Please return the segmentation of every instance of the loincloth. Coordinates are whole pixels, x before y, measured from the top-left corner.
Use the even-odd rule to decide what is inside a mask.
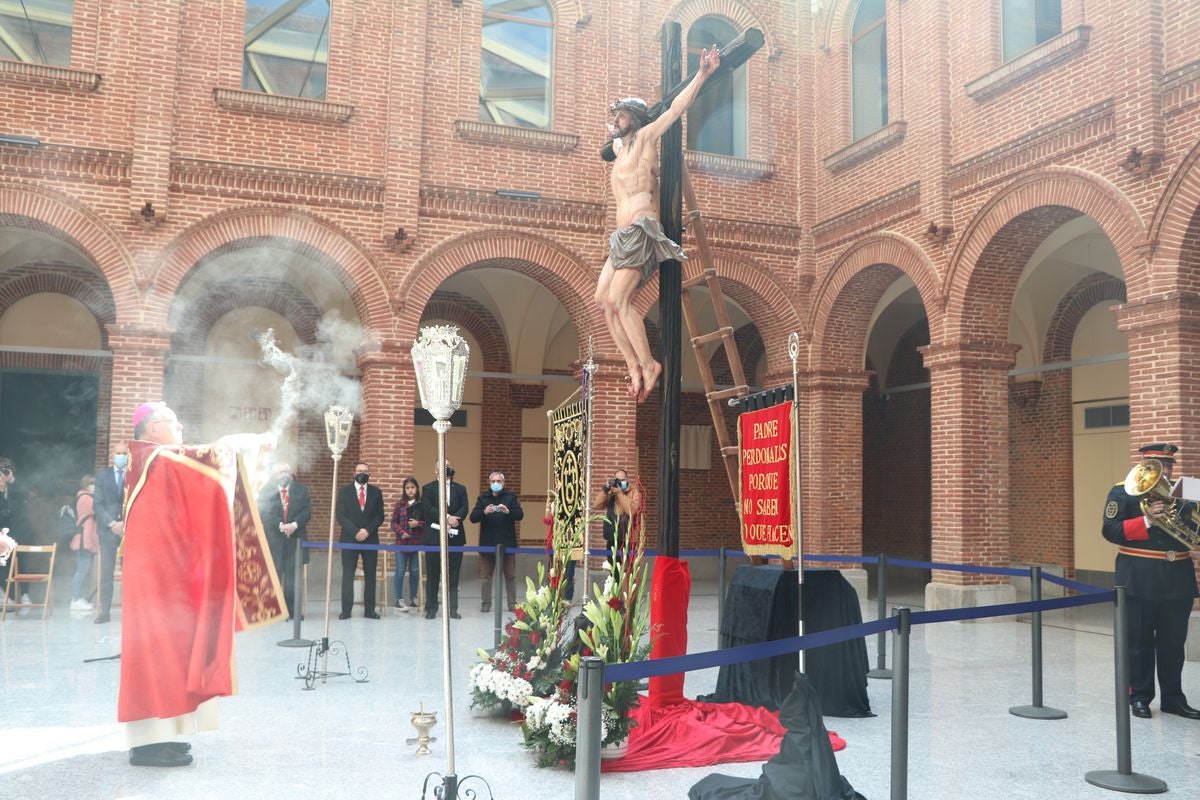
[[[610,261],[614,269],[639,269],[641,273],[638,289],[654,275],[662,261],[671,260],[685,261],[686,257],[682,247],[667,237],[659,221],[652,216],[642,216],[630,224],[615,231],[610,238]]]

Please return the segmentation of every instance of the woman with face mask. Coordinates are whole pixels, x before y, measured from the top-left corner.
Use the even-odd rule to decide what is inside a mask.
[[[469,519],[480,525],[480,548],[493,548],[501,544],[510,549],[517,546],[516,522],[523,520],[524,512],[516,495],[505,488],[505,475],[497,470],[489,475],[489,489],[478,497]],[[493,580],[496,564],[496,551],[490,553],[481,551],[479,562],[479,576],[481,580],[481,612],[489,612],[492,607]],[[506,553],[504,557],[504,572],[507,606],[510,611],[515,609],[516,598],[515,575],[515,554]]]

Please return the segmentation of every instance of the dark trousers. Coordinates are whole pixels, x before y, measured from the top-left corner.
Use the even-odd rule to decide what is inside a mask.
[[[484,611],[490,610],[492,602],[493,580],[496,569],[496,551],[479,553],[478,570],[478,575],[481,580],[481,607]],[[512,609],[517,601],[515,584],[516,568],[516,554],[506,553],[503,560],[503,568],[508,607]]]
[[[426,552],[425,557],[426,589],[425,600],[426,613],[436,612],[439,607],[439,592],[441,575],[440,570],[440,552]],[[457,613],[459,604],[458,600],[459,578],[463,556],[463,552],[449,552],[448,557],[448,572],[449,586],[447,592],[447,600],[448,608],[451,613]]]
[[[1128,595],[1127,614],[1130,643],[1129,654],[1130,700],[1149,702],[1155,697],[1155,666],[1161,691],[1160,703],[1168,705],[1185,703],[1186,699],[1181,686],[1181,673],[1185,658],[1185,645],[1188,622],[1193,602],[1191,598],[1156,601]]]
[[[99,614],[109,614],[113,598],[116,555],[121,543],[121,537],[108,530],[99,529],[98,533],[100,545],[100,563],[99,567],[100,587],[97,610]]]
[[[361,555],[364,574],[364,613],[376,613],[376,576],[378,557],[378,550],[357,550],[343,549],[341,553],[342,569],[342,588],[341,595],[342,613],[349,614],[353,607],[355,572],[359,558]],[[378,538],[369,538],[363,542],[343,542],[343,543],[378,545]]]
[[[268,542],[277,575],[281,584],[290,616],[296,614],[296,602],[295,569],[296,559],[301,556],[297,553],[298,546],[302,540],[296,536],[286,537],[281,534],[268,534]]]

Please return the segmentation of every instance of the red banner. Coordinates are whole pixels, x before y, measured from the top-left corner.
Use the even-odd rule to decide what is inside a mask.
[[[767,409],[740,414],[739,421],[742,537],[743,551],[753,555],[775,554],[786,558],[796,555],[792,508],[792,403],[786,402]]]

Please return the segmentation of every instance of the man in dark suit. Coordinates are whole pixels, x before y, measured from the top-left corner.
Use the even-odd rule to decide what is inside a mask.
[[[354,482],[339,489],[336,505],[336,518],[341,528],[340,543],[379,545],[378,530],[385,518],[382,490],[369,484],[369,471],[367,463],[358,463],[355,467]],[[342,609],[338,619],[348,619],[352,614],[355,573],[360,554],[364,572],[364,617],[379,620],[375,598],[378,552],[374,550],[343,549],[342,554]]]
[[[448,542],[451,547],[465,545],[465,537],[462,523],[469,510],[466,488],[454,482],[454,469],[447,463],[444,484],[436,479],[423,487],[421,497],[424,519],[428,521],[422,541],[423,545],[439,546],[440,542],[440,490],[443,485],[447,486],[447,508]],[[439,603],[440,573],[440,552],[427,552],[425,562],[426,586],[426,619],[436,618]],[[446,589],[446,603],[451,619],[461,619],[458,609],[459,576],[463,556],[463,552],[449,552],[448,557],[448,577],[449,585]],[[435,464],[435,477],[438,470]]]
[[[1144,495],[1129,495],[1123,481],[1111,489],[1106,500],[1102,533],[1105,539],[1119,546],[1115,568],[1117,585],[1127,588],[1127,618],[1129,626],[1129,699],[1133,716],[1147,718],[1152,716],[1149,704],[1155,695],[1155,666],[1161,691],[1160,705],[1161,711],[1190,719],[1200,719],[1200,711],[1188,705],[1181,681],[1189,616],[1198,591],[1195,571],[1188,547],[1161,527],[1165,511],[1163,499],[1151,500],[1143,512],[1141,504]],[[1142,458],[1160,461],[1164,478],[1170,479],[1178,447],[1167,442],[1139,447]],[[1193,504],[1184,502],[1180,509],[1180,519],[1191,523]]]
[[[294,480],[290,467],[286,462],[275,465],[273,477],[262,489],[258,498],[259,511],[278,577],[282,583],[289,614],[294,615],[299,612],[296,603],[301,596],[296,587],[295,574],[297,550],[307,538],[306,526],[311,517],[311,500],[309,491],[306,486]],[[308,550],[303,550],[301,557],[304,564],[309,562]]]
[[[100,546],[100,590],[97,615],[94,622],[100,624],[109,622],[114,586],[115,562],[124,532],[124,494],[125,474],[129,458],[129,446],[123,441],[112,445],[112,466],[101,471],[96,476],[94,495],[94,511]]]

